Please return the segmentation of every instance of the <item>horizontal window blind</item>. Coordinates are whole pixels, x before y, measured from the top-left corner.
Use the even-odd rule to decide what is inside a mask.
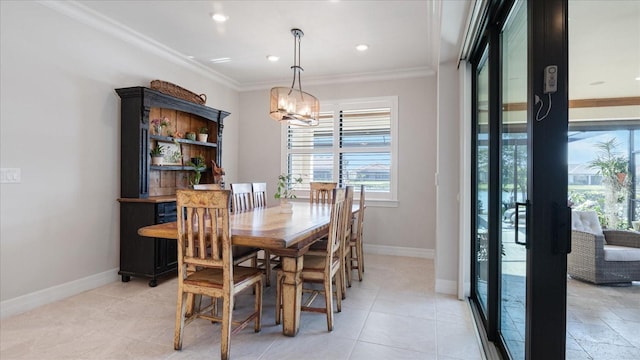
[[[344,106],[340,103],[326,104],[332,110],[321,112],[318,126],[310,127],[287,125],[283,147],[286,151],[283,172],[302,177],[304,182],[295,188],[303,193],[309,190],[309,183],[314,181],[329,182],[338,182],[339,186],[354,186],[358,191],[361,184],[365,186],[366,191],[376,194],[382,199],[396,199],[393,185],[395,161],[393,147],[396,109],[394,101],[384,101],[376,100],[373,107],[371,101],[354,102],[350,101]]]

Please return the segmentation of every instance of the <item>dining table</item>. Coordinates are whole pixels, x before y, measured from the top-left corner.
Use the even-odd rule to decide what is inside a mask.
[[[296,336],[299,330],[302,299],[302,287],[301,272],[303,268],[304,255],[308,250],[310,245],[328,234],[330,220],[331,206],[327,204],[312,204],[308,202],[294,202],[290,213],[281,211],[280,206],[258,208],[248,211],[236,213],[230,216],[231,237],[232,245],[238,245],[271,250],[271,254],[280,256],[283,275],[282,292],[283,299],[282,306],[283,334],[289,336]],[[147,237],[171,239],[178,239],[177,221],[141,227],[137,234]],[[354,203],[352,213],[357,213],[360,205]]]

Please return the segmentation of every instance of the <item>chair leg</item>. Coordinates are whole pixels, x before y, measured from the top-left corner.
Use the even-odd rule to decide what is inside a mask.
[[[347,283],[347,287],[352,287],[352,277],[351,262],[351,258],[353,254],[351,247],[349,247],[349,251],[347,255],[347,257],[348,261],[345,261],[345,274]]]
[[[344,273],[341,269],[339,269],[335,276],[336,286],[336,306],[337,312],[341,312],[341,304],[343,296],[341,293],[342,292],[341,290],[343,286],[342,279],[340,275],[341,272]]]
[[[276,286],[276,304],[275,306],[276,310],[275,317],[275,321],[276,325],[281,323],[282,303],[282,282],[284,278],[280,272],[277,273]]]
[[[359,241],[356,245],[357,262],[357,266],[358,274],[359,281],[362,281],[363,277],[364,267],[364,262],[362,243]]]
[[[264,255],[265,273],[266,277],[265,284],[268,288],[272,284],[270,283],[271,273],[271,258],[270,251],[268,250],[264,250]]]
[[[328,278],[330,279],[325,279],[324,283],[324,287],[326,310],[327,323],[328,331],[333,331],[333,298],[332,279]],[[335,289],[339,292],[339,288]]]
[[[185,323],[185,319],[187,308],[187,295],[179,290],[178,294],[176,315],[176,319],[174,339],[174,350],[181,350]]]
[[[261,329],[261,325],[262,303],[262,282],[260,281],[255,284],[255,291],[256,295],[255,302],[255,306],[254,311],[258,314],[255,320],[254,327],[254,331],[258,333]]]
[[[234,295],[223,298],[223,308],[221,332],[221,360],[228,360],[230,357],[230,345],[231,327],[232,309],[234,301]]]

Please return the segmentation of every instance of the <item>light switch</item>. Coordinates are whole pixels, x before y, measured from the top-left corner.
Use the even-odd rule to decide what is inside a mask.
[[[21,181],[21,169],[19,168],[1,168],[0,171],[0,183],[20,183]]]

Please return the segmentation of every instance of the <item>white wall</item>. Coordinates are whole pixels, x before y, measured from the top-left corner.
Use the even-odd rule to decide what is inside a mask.
[[[227,181],[234,181],[238,168],[238,93],[215,82],[193,66],[157,50],[144,49],[74,19],[39,3],[1,1],[1,51],[0,160],[2,168],[21,168],[22,183],[0,185],[1,222],[0,237],[0,289],[3,317],[15,309],[18,297],[38,293],[49,301],[67,295],[70,288],[77,292],[102,282],[115,280],[119,262],[119,164],[119,100],[114,88],[131,86],[148,86],[150,80],[161,79],[177,83],[196,92],[208,94],[207,105],[232,112],[225,121],[223,163],[228,175]],[[23,299],[35,307],[40,300]],[[75,284],[64,289],[55,288],[62,284]]]
[[[439,64],[438,79],[438,109],[437,146],[438,150],[437,165],[438,181],[437,186],[436,237],[437,241],[435,262],[436,276],[436,291],[445,293],[456,294],[458,290],[459,241],[460,219],[459,203],[460,177],[460,151],[462,147],[460,133],[460,98],[458,89],[459,77],[455,60]]]
[[[398,172],[399,184],[398,207],[376,207],[375,203],[368,203],[365,223],[366,249],[370,252],[432,257],[435,246],[435,191],[434,176],[436,168],[436,90],[435,75],[420,78],[317,86],[304,85],[304,90],[318,97],[320,101],[397,95],[399,107],[399,128],[398,132],[399,156]],[[275,182],[280,171],[281,151],[280,144],[281,132],[280,125],[268,116],[269,89],[240,93],[240,113],[239,164],[238,181],[267,181],[270,194],[275,191]]]

